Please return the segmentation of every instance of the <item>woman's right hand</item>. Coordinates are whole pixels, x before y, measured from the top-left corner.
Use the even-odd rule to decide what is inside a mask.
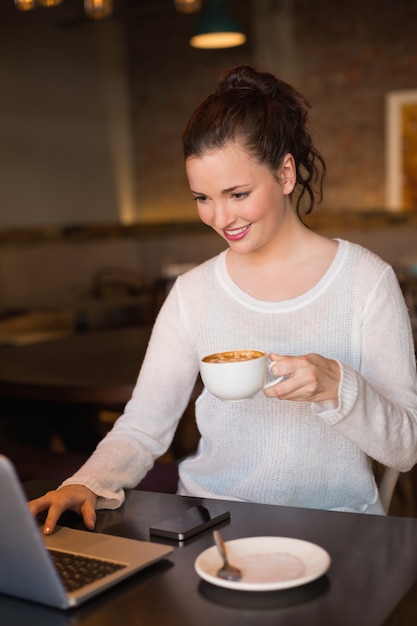
[[[65,510],[72,510],[80,515],[88,529],[94,530],[96,521],[96,513],[95,509],[97,497],[91,490],[84,486],[80,485],[67,485],[46,493],[41,497],[33,500],[28,503],[31,513],[35,516],[44,511],[48,510],[47,516],[44,525],[44,533],[49,534],[53,532],[55,528],[59,518]]]

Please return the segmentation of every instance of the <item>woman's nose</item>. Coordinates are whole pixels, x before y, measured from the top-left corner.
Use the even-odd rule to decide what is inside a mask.
[[[230,212],[226,202],[216,202],[214,206],[213,213],[213,222],[216,227],[220,229],[224,229],[234,223],[235,218]]]

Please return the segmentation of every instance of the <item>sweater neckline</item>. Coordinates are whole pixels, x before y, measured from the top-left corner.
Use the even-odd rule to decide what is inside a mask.
[[[277,310],[285,311],[303,307],[318,298],[328,287],[333,281],[343,264],[348,250],[348,242],[342,239],[334,238],[339,244],[335,257],[329,267],[319,281],[309,290],[297,297],[285,300],[273,301],[266,301],[258,299],[248,294],[239,287],[231,278],[228,271],[226,261],[227,250],[222,251],[217,257],[216,268],[217,276],[226,292],[236,300],[248,307],[259,310]]]

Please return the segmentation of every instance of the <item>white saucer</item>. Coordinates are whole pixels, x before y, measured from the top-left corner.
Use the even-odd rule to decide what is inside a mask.
[[[227,588],[246,591],[265,591],[286,589],[306,584],[322,576],[329,568],[331,561],[330,557],[326,550],[315,544],[302,540],[283,537],[250,537],[225,542],[228,556],[231,563],[241,568],[244,574],[240,581],[230,581],[219,578],[216,574],[222,564],[222,560],[215,546],[203,551],[197,558],[195,562],[195,570],[201,578],[215,585]]]

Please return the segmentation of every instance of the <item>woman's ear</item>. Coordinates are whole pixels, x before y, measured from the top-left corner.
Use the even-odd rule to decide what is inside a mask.
[[[293,191],[295,187],[296,181],[296,169],[294,157],[289,153],[284,156],[282,164],[279,170],[279,180],[283,188],[284,195],[290,195]]]

